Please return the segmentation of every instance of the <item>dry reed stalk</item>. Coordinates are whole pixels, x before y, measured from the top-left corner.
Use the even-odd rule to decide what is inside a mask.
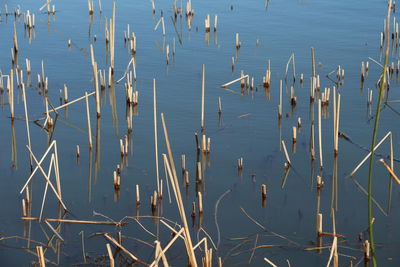
[[[157,191],[154,191],[152,196],[151,197],[151,202],[150,200],[151,204],[151,206],[153,213],[156,209],[157,205]]]
[[[218,17],[216,14],[214,17],[214,32],[218,31],[217,30],[217,25]]]
[[[186,186],[189,186],[189,172],[187,171],[185,171],[185,182]]]
[[[158,147],[157,120],[157,107],[156,88],[156,81],[157,80],[153,79],[153,107],[154,127],[154,137],[155,155],[156,175],[157,188],[157,192],[161,193],[160,192],[160,184],[159,173],[158,154]]]
[[[33,171],[20,191],[20,194],[22,194],[22,193],[28,185],[31,180],[36,172],[39,168],[40,164],[41,164],[56,142],[55,139],[48,147],[46,151],[37,165]],[[32,153],[30,149],[28,148],[30,151]]]
[[[104,233],[104,236],[110,241],[117,247],[120,249],[135,262],[137,262],[141,263],[145,265],[149,265],[147,263],[143,262],[140,260],[130,252],[124,247],[116,240],[107,233]]]
[[[322,228],[323,230],[323,217],[321,213],[319,213],[317,214],[316,223],[316,231],[319,237],[319,235],[323,232]]]
[[[10,106],[11,120],[14,120],[14,85],[13,78],[14,74],[14,70],[12,69],[10,70],[9,81],[9,102]]]
[[[113,1],[112,10],[112,19],[110,25],[111,34],[110,35],[110,54],[111,68],[112,74],[114,71],[114,55],[115,35],[115,29],[116,3],[117,2]]]
[[[265,184],[262,184],[261,190],[262,188],[261,192],[262,190],[262,199],[266,199],[267,193],[267,188]]]
[[[297,141],[297,130],[296,126],[293,126],[292,129],[292,135],[293,143],[294,145]]]
[[[197,178],[199,182],[202,182],[203,179],[202,174],[202,168],[201,163],[199,160],[197,163]]]
[[[202,64],[202,80],[201,103],[201,128],[203,131],[205,127],[204,120],[204,107],[205,83],[205,66],[206,65]]]
[[[45,261],[44,253],[43,251],[43,247],[41,246],[36,246],[37,255],[39,263],[39,265],[40,267],[44,267],[46,266]]]
[[[85,92],[86,104],[87,117],[88,129],[89,146],[90,152],[92,149],[92,139],[91,130],[90,115],[88,99],[88,95],[87,92]]]
[[[322,177],[319,175],[317,175],[317,189],[321,189],[323,187],[324,183],[322,180]]]
[[[342,95],[338,94],[338,98],[336,114],[336,122],[335,127],[336,131],[335,136],[336,141],[335,144],[335,153],[337,156],[338,152],[338,141],[339,129],[340,113],[340,102],[341,96]]]
[[[250,76],[246,75],[243,75],[245,76],[242,76],[234,80],[224,84],[220,86],[220,88],[224,88],[234,83],[248,78]]]
[[[167,251],[173,244],[177,239],[177,238],[182,237],[182,233],[184,232],[184,228],[182,228],[176,233],[174,233],[174,236],[164,248],[159,253],[157,257],[154,261],[154,262],[150,264],[150,267],[153,267],[157,265],[159,260],[164,256]],[[164,266],[166,266],[165,264]]]
[[[91,43],[90,48],[91,56],[91,60],[93,75],[94,86],[96,99],[96,110],[97,116],[99,119],[101,115],[100,108],[100,94],[99,90],[98,71],[97,62],[95,62],[93,46]]]
[[[92,95],[96,94],[95,90],[94,92],[92,92],[86,95],[86,94],[83,96],[73,100],[63,105],[59,106],[55,108],[52,108],[50,111],[49,109],[49,113],[54,112],[58,110],[66,107],[72,104],[84,99],[88,96],[92,96]]]
[[[271,262],[268,258],[264,257],[264,261],[265,261],[269,264],[274,267],[277,267],[277,265],[275,265],[272,261]]]
[[[280,80],[280,91],[279,98],[278,113],[278,119],[281,119],[282,117],[282,80]]]
[[[28,141],[28,146],[31,147],[30,131],[29,128],[29,121],[27,108],[26,97],[25,86],[23,82],[22,85],[22,92],[24,105],[25,115],[26,128]],[[30,168],[32,171],[32,158],[30,154]]]
[[[190,235],[183,203],[181,196],[179,185],[178,181],[174,162],[171,149],[166,126],[163,113],[161,113],[161,117],[163,126],[165,139],[168,153],[169,160],[171,164],[172,174],[171,176],[171,171],[169,171],[169,176],[174,189],[175,195],[180,213],[181,219],[183,224],[185,237],[185,244],[186,248],[189,258],[190,263],[193,267],[197,267],[197,263],[195,255],[193,249],[193,247]],[[163,157],[166,159],[166,156]],[[169,168],[168,164],[167,165]]]
[[[221,97],[218,97],[218,114],[220,114],[221,116],[222,112],[222,108]]]
[[[390,174],[395,180],[398,184],[400,184],[400,180],[396,174],[395,174],[393,170],[384,160],[384,158],[383,160],[382,158],[378,161],[382,163],[389,172]]]
[[[90,224],[101,225],[102,225],[123,226],[127,224],[126,222],[119,222],[101,221],[97,221],[77,220],[68,219],[54,218],[43,218],[41,219],[37,217],[21,217],[22,220],[31,221],[41,221],[39,220],[51,222],[68,223]]]
[[[27,146],[28,149],[33,159],[37,165],[37,167],[41,172],[46,180],[46,181],[50,186],[57,198],[60,202],[65,210],[67,210],[67,209],[64,203],[60,194],[60,187],[59,190],[56,190],[52,183],[51,183],[49,178],[44,171],[40,164],[42,163],[40,161],[39,163],[31,150],[31,148]],[[35,168],[36,169],[32,172],[31,176],[26,183],[20,193],[22,193],[22,192],[28,184],[30,180],[33,176],[37,169]],[[43,157],[42,159],[44,159]]]
[[[192,202],[192,208],[191,217],[194,218],[196,217],[196,203],[194,202]]]
[[[349,177],[353,176],[366,160],[371,156],[371,152],[370,151],[367,155],[356,167],[349,175]],[[386,138],[390,136],[391,139],[392,133],[389,131],[380,141],[379,143],[375,145],[374,150],[376,150],[383,142]]]
[[[316,76],[315,61],[314,49],[315,48],[311,47],[311,51],[312,65],[312,76],[314,77]]]
[[[184,174],[186,170],[186,158],[185,154],[182,154],[181,157],[182,174]]]
[[[239,40],[239,33],[236,33],[236,37],[235,35],[236,41],[236,49],[238,50],[241,46],[241,42]]]
[[[42,217],[43,211],[46,198],[49,182],[46,182],[45,190],[44,190],[42,202],[39,218],[40,220]],[[48,176],[50,180],[51,171],[54,164],[54,158],[55,160],[54,153],[52,153],[49,168],[47,175],[47,178]]]
[[[365,262],[368,262],[370,259],[370,244],[368,240],[365,240],[364,245],[364,258]]]
[[[318,128],[319,146],[319,151],[320,167],[322,170],[323,166],[322,147],[322,133],[321,116],[321,99],[319,99],[318,102]]]
[[[109,243],[107,243],[106,246],[110,262],[110,267],[114,267],[115,265],[114,259],[111,247]]]
[[[140,205],[140,195],[139,186],[140,185],[136,184],[136,204],[137,206]]]
[[[14,46],[14,50],[15,54],[17,54],[19,50],[18,43],[16,28],[16,25],[14,21],[14,33],[13,38]]]
[[[205,30],[206,32],[210,32],[210,16],[208,13],[205,19]]]
[[[292,165],[288,154],[284,140],[281,140],[281,142],[284,152],[287,163],[291,166]]]
[[[202,215],[203,211],[203,206],[202,197],[202,193],[200,192],[198,192],[198,203],[199,215]]]

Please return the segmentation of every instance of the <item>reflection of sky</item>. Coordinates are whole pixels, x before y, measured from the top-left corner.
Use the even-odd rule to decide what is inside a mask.
[[[271,1],[266,11],[263,1],[211,1],[191,2],[195,12],[190,33],[185,23],[185,16],[177,21],[175,30],[172,23],[172,3],[156,3],[156,14],[153,20],[150,1],[126,1],[117,3],[115,58],[117,80],[122,76],[130,59],[128,49],[124,48],[123,35],[128,23],[137,36],[137,89],[139,93],[138,115],[133,118],[133,145],[129,158],[129,166],[122,169],[120,200],[114,203],[112,173],[120,162],[119,141],[126,133],[124,80],[115,87],[115,106],[111,107],[114,97],[107,88],[102,95],[102,111],[100,133],[100,165],[95,164],[96,150],[92,152],[92,166],[87,146],[87,126],[84,101],[71,105],[68,110],[68,118],[62,110],[53,136],[57,140],[64,200],[78,219],[92,219],[93,209],[117,220],[134,213],[135,185],[140,183],[142,202],[140,214],[151,214],[149,199],[155,187],[152,94],[152,79],[156,77],[158,112],[164,112],[177,168],[180,169],[180,155],[185,153],[190,182],[187,198],[182,188],[187,212],[195,196],[196,159],[194,133],[200,131],[201,63],[206,65],[205,113],[206,135],[212,138],[209,163],[205,162],[204,226],[211,236],[216,236],[214,217],[215,202],[227,189],[234,189],[220,201],[218,219],[222,237],[220,252],[223,256],[236,244],[226,238],[252,235],[249,243],[240,250],[248,249],[254,245],[255,234],[260,230],[241,211],[240,206],[269,229],[287,236],[306,247],[315,237],[314,230],[316,204],[315,177],[318,173],[318,151],[313,176],[310,164],[309,145],[310,126],[309,79],[311,70],[310,47],[315,47],[317,71],[321,78],[321,89],[334,86],[325,76],[340,64],[345,70],[345,83],[341,90],[341,111],[340,130],[358,144],[369,147],[372,122],[367,121],[366,88],[373,88],[381,69],[370,61],[370,70],[362,92],[360,88],[360,66],[369,57],[379,60],[379,40],[387,5],[383,2],[339,1]],[[22,10],[34,10],[36,17],[35,39],[29,45],[22,23],[17,23],[20,67],[25,70],[25,57],[31,60],[33,87],[27,89],[29,115],[31,120],[40,118],[44,109],[44,99],[36,93],[37,74],[41,72],[41,60],[44,59],[45,75],[49,77],[49,99],[54,106],[59,105],[59,90],[67,83],[70,101],[93,90],[92,71],[88,52],[90,43],[94,44],[95,56],[99,69],[108,69],[104,36],[104,19],[111,16],[111,1],[102,1],[103,17],[99,17],[97,0],[92,24],[90,25],[86,1],[55,1],[57,13],[54,18],[38,13],[39,3],[27,2],[21,4]],[[23,235],[18,191],[29,174],[24,122],[14,121],[18,159],[18,170],[11,169],[12,132],[10,127],[8,105],[1,105],[0,169],[4,176],[0,188],[0,201],[11,203],[0,208],[7,216],[0,226],[3,235]],[[346,176],[366,153],[347,141],[339,138],[337,231],[346,236],[352,246],[359,248],[356,235],[366,228],[366,197]],[[324,215],[324,231],[331,231],[330,212],[333,165],[332,104],[328,118],[322,120],[323,152],[325,168],[322,174],[325,186],[321,194],[321,210]],[[390,262],[384,260],[398,254],[398,234],[395,228],[399,206],[394,204],[391,217],[383,217],[378,209],[374,210],[377,239],[387,250],[377,252],[385,266],[398,263],[397,258]],[[283,92],[283,116],[281,130],[277,128],[277,106],[279,102],[279,80],[284,78],[285,68],[291,53],[295,53],[296,74],[305,73],[302,89],[296,80],[297,105],[292,111],[289,100],[290,84]],[[288,246],[256,252],[252,264],[261,264],[263,252],[280,266],[289,255],[292,263],[305,263],[319,265],[326,262],[326,252],[321,256]],[[108,228],[68,225],[62,233],[67,241],[63,249],[71,258],[62,256],[62,265],[79,262],[81,257],[79,232],[114,231]],[[10,70],[13,25],[14,17],[9,15],[7,25],[3,16],[0,25],[0,68],[5,75]],[[218,87],[222,84],[239,77],[241,70],[253,77],[258,90],[241,96]],[[381,165],[375,165],[374,197],[385,209],[387,205],[387,174]],[[47,136],[43,130],[30,122],[33,151],[38,158],[45,151]],[[394,130],[394,145],[398,144],[398,135],[392,126],[399,117],[387,107],[382,113],[379,136]],[[0,248],[0,261],[24,264],[34,257],[26,253]],[[280,135],[285,140],[293,165],[282,190],[284,156],[279,146]],[[43,187],[43,177],[35,176],[35,185],[33,213],[38,215]],[[211,26],[218,13],[217,37],[211,30],[209,46],[205,41],[204,18],[211,14]],[[92,257],[104,253],[104,243],[97,237],[87,241]],[[271,59],[271,85],[268,102],[261,85],[268,63]],[[144,239],[149,238],[138,225],[131,223],[124,234]],[[164,187],[164,216],[179,221],[175,205],[168,205]],[[291,130],[302,117],[302,126],[297,135],[296,153],[292,155]],[[233,74],[231,70],[231,58],[235,56],[235,32],[240,34],[241,45]],[[169,44],[171,53],[175,38],[176,55],[167,67],[163,47]],[[160,8],[165,12],[166,36],[162,37],[161,29],[153,30],[160,17]],[[46,216],[56,216],[57,209],[53,198],[49,196],[45,211]],[[15,90],[16,117],[24,115],[20,91]],[[226,261],[228,265],[248,261],[249,254],[243,253]],[[92,133],[96,136],[95,101],[90,98]],[[261,209],[261,184],[267,184],[267,208]],[[282,240],[262,235],[259,244],[281,244]],[[132,242],[132,250],[139,255],[151,255],[151,248],[140,248]],[[365,188],[367,170],[365,165],[355,177]],[[166,153],[159,115],[159,153]],[[244,157],[243,177],[238,177],[236,163],[239,157]],[[390,98],[399,99],[397,84],[392,80]],[[82,147],[80,165],[75,164],[75,145]],[[34,223],[34,238],[43,241],[44,237],[38,225]],[[222,119],[218,119],[218,96],[222,99]],[[88,202],[88,177],[91,172],[91,203]],[[388,154],[389,144],[383,144],[380,153]],[[229,89],[240,92],[240,84],[232,84]],[[393,203],[398,203],[398,194],[394,185]],[[7,1],[10,12],[18,2]],[[160,176],[164,178],[164,170],[160,156]],[[157,231],[151,221],[145,221],[146,226]],[[112,113],[113,108],[118,114],[118,127]],[[182,37],[183,44],[178,43],[177,31]],[[315,140],[317,145],[318,130],[316,121]],[[377,90],[373,89],[373,102],[377,97]],[[67,45],[69,38],[73,44],[70,50]],[[177,258],[178,265],[186,259]],[[7,96],[3,95],[3,103],[7,103]],[[162,234],[167,239],[168,235],[165,230]],[[98,42],[93,43],[94,34]]]

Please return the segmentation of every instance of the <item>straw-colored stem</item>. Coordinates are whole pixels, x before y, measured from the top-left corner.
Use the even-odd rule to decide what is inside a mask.
[[[322,149],[322,133],[321,116],[321,99],[319,99],[318,104],[318,126],[319,144],[319,154],[320,164],[320,168],[323,168],[323,164]]]
[[[86,93],[84,96],[80,97],[69,102],[65,104],[58,107],[54,108],[50,110],[49,109],[49,113],[54,112],[58,110],[66,107],[70,105],[86,98]],[[92,92],[88,94],[87,95],[87,96],[91,96],[95,94],[96,94],[95,90],[94,92]]]
[[[114,267],[115,265],[114,259],[111,247],[109,243],[107,243],[106,246],[110,262],[110,267]]]
[[[185,240],[186,247],[189,258],[190,263],[193,267],[197,267],[197,263],[195,255],[193,249],[193,247],[190,235],[183,203],[180,191],[174,162],[171,149],[166,126],[163,113],[161,113],[162,125],[163,125],[164,133],[168,154],[169,160],[171,164],[172,173],[172,177],[170,176],[171,180],[171,184],[173,184],[175,188],[174,189],[177,202],[184,228]]]
[[[371,152],[369,152],[365,157],[356,167],[349,175],[349,177],[353,176],[367,159],[371,156]],[[386,138],[390,136],[391,138],[392,133],[390,132],[388,132],[380,141],[379,143],[375,145],[374,150],[374,151],[383,143]]]
[[[88,127],[89,146],[89,149],[92,150],[92,138],[91,131],[90,114],[88,99],[88,96],[87,92],[85,92],[86,102],[87,119]]]
[[[395,179],[398,184],[400,184],[400,180],[394,172],[392,168],[383,160],[385,159],[380,159],[379,162],[381,162],[389,172],[391,176]]]
[[[26,97],[25,86],[23,82],[22,84],[22,92],[24,105],[26,126],[28,142],[28,146],[31,147],[30,131],[29,128],[29,121],[27,108]],[[30,154],[30,167],[32,171],[32,158]]]
[[[224,84],[219,87],[224,88],[234,83],[248,78],[249,76],[250,75],[245,75],[243,76],[242,76],[234,80]]]
[[[40,267],[44,267],[46,266],[45,261],[44,255],[43,248],[42,246],[38,246],[36,247],[38,260],[39,261],[39,265]]]
[[[205,88],[205,66],[203,63],[202,68],[202,84],[201,101],[201,128],[203,131],[205,126],[204,123],[204,106]]]
[[[159,173],[158,154],[158,147],[157,120],[157,109],[156,90],[156,81],[157,80],[153,79],[153,105],[154,125],[154,137],[155,155],[156,175],[157,188],[157,192],[160,193],[160,186]]]
[[[283,146],[285,156],[287,161],[289,164],[290,166],[291,164],[291,162],[288,154],[284,140],[281,141],[282,145],[282,148]]]

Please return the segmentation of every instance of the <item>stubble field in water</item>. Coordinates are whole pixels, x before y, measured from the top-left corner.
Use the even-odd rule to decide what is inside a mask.
[[[110,46],[105,39],[105,27],[112,15],[112,1],[101,1],[102,13],[98,2],[94,0],[94,13],[90,16],[86,1],[54,1],[55,14],[39,9],[45,2],[1,1],[0,44],[0,66],[3,84],[0,102],[0,164],[1,180],[0,261],[2,266],[32,266],[38,262],[36,246],[42,246],[47,265],[74,266],[109,266],[106,244],[110,243],[116,266],[130,266],[132,259],[105,237],[105,233],[117,240],[143,263],[151,264],[155,257],[155,239],[164,248],[172,238],[170,229],[160,222],[160,217],[178,231],[182,223],[170,181],[168,190],[162,154],[167,154],[161,116],[163,112],[175,163],[178,180],[193,245],[206,237],[208,249],[212,248],[212,264],[217,267],[219,256],[223,266],[265,265],[265,257],[278,266],[322,266],[328,263],[333,236],[323,236],[319,244],[316,229],[317,213],[323,214],[323,233],[333,233],[332,215],[334,210],[340,266],[364,265],[364,242],[367,238],[367,198],[368,160],[351,179],[348,175],[366,155],[370,146],[378,94],[376,84],[383,69],[373,59],[383,64],[384,51],[380,48],[380,38],[387,9],[386,1],[272,1],[267,4],[262,1],[193,1],[194,17],[185,16],[186,2],[176,2],[176,8],[184,10],[175,19],[172,2],[155,2],[155,15],[150,1],[116,1],[115,28],[115,69],[109,87]],[[400,204],[399,185],[391,179],[387,170],[378,160],[383,157],[389,165],[390,144],[388,138],[377,151],[373,174],[374,222],[377,261],[382,266],[398,266],[400,262]],[[56,140],[62,199],[69,211],[65,212],[49,186],[41,218],[129,223],[122,227],[52,221],[32,221],[23,219],[22,201],[27,195],[20,192],[31,173],[24,105],[19,69],[23,72],[32,152],[39,162],[51,143]],[[399,104],[394,101],[400,98],[396,69],[399,50],[391,40],[389,63],[395,66],[381,114],[378,141],[391,130],[396,173],[399,155]],[[89,149],[85,99],[51,113],[53,127],[44,129],[47,94],[50,110],[60,105],[60,92],[67,85],[69,102],[95,90],[90,51],[92,43],[98,70],[105,70],[106,87],[99,90],[102,117],[96,118],[96,96],[88,96],[93,149]],[[123,41],[129,23],[130,34],[135,33],[137,50],[134,57],[136,77],[131,86],[138,92],[138,105],[127,105],[124,74],[132,58],[129,41]],[[27,208],[28,217],[39,218],[46,181],[39,169],[29,185],[31,201]],[[153,78],[157,89],[158,155],[163,197],[158,201],[156,210],[152,211],[150,199],[157,187],[154,141]],[[211,153],[197,153],[195,132],[202,141],[201,119],[202,65],[205,64],[204,134],[211,139]],[[184,241],[179,237],[165,254],[170,266],[186,266],[188,259]],[[339,131],[352,140],[340,137],[338,158],[334,158],[333,85],[341,98]],[[318,100],[326,88],[330,88],[330,102],[322,107],[322,142],[323,168],[320,169],[318,138]],[[321,79],[315,102],[310,102],[310,78],[312,74],[311,46],[315,51],[315,69]],[[12,68],[14,72],[14,100],[15,120],[11,120],[7,76]],[[221,89],[222,84],[240,77],[242,71],[254,80],[254,87],[241,88],[240,81]],[[198,207],[198,192],[202,193],[203,215],[191,218],[192,202]],[[35,27],[30,30],[23,24],[28,10],[35,15]],[[181,171],[181,155],[185,155],[189,181],[187,187]],[[312,121],[314,121],[315,160],[311,162],[310,145]],[[284,169],[285,157],[280,140],[285,140],[292,166]],[[17,59],[12,64],[14,22],[18,41]],[[48,83],[48,92],[36,81],[42,74],[42,60]],[[113,175],[120,164],[120,190],[114,190]],[[369,68],[362,85],[360,76],[361,62],[369,61]],[[280,80],[283,80],[282,119],[278,118]],[[297,130],[297,143],[292,147],[292,127],[297,125],[300,116],[302,125]],[[194,250],[198,264],[205,255],[204,244]],[[128,154],[121,158],[120,139],[124,140],[128,139]],[[346,71],[339,87],[335,71],[339,65]],[[263,81],[270,60],[270,88],[264,88]],[[203,23],[208,13],[211,19],[211,31],[207,34]],[[295,61],[295,82],[291,60],[285,80],[286,66],[293,52]],[[50,152],[41,165],[47,174],[51,161]],[[140,206],[136,206],[136,184],[140,187]],[[262,200],[261,187],[264,183],[267,189],[266,200]],[[317,189],[317,175],[322,177],[324,188]],[[369,88],[372,92],[372,105],[366,105]],[[291,106],[291,86],[298,102]],[[30,59],[31,75],[27,74],[25,59]],[[235,34],[239,32],[240,48],[235,48]],[[161,24],[154,30],[162,15],[164,19],[165,36]],[[218,15],[217,31],[213,31],[214,15]],[[128,134],[128,120],[132,117],[132,132]],[[238,170],[238,161],[243,157],[243,168]],[[202,181],[197,181],[199,161]],[[57,189],[54,171],[50,179]],[[80,159],[76,155],[76,145],[80,146]],[[218,97],[223,111],[218,115]],[[14,16],[14,8],[20,12],[21,16]]]

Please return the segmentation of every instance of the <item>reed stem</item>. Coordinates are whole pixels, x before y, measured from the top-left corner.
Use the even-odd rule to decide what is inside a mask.
[[[385,56],[384,60],[382,76],[381,82],[379,90],[379,96],[376,111],[373,134],[371,144],[371,154],[369,167],[368,184],[368,226],[369,232],[372,263],[374,267],[377,266],[375,255],[375,250],[373,229],[372,214],[372,175],[374,160],[375,145],[377,133],[379,122],[381,108],[381,104],[386,84],[386,77],[388,60],[389,48],[389,33],[390,23],[389,25],[390,17],[390,13],[392,5],[392,0],[389,0],[387,15],[386,34],[385,32],[386,38]]]

